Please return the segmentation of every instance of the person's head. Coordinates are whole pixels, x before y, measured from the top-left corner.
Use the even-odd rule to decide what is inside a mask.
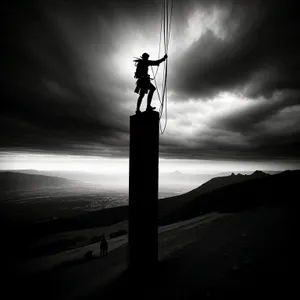
[[[143,58],[141,59],[148,60],[149,56],[149,54],[147,53],[143,53],[141,57]]]

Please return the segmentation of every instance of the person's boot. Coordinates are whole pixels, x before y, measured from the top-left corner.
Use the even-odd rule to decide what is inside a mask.
[[[156,107],[151,107],[153,106],[148,105],[146,111],[151,111],[155,110]]]
[[[141,113],[140,109],[137,109],[136,112],[136,114],[141,114]]]

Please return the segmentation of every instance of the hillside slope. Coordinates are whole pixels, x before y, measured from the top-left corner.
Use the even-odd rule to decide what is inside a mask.
[[[195,189],[187,193],[178,196],[162,199],[159,205],[159,216],[162,217],[169,213],[178,209],[183,205],[196,198],[208,192],[218,189],[222,187],[241,182],[248,180],[261,178],[265,177],[272,176],[261,171],[256,171],[250,175],[245,175],[239,174],[235,175],[233,172],[230,176],[225,176],[217,177],[213,178]]]
[[[76,185],[76,181],[69,180],[64,178],[48,176],[43,175],[29,174],[14,172],[7,171],[3,172],[0,172],[0,192],[12,191],[16,191],[20,190],[22,191],[38,189],[58,187],[70,187]]]
[[[232,184],[209,192],[190,201],[183,205],[180,209],[169,214],[161,219],[161,224],[168,224],[182,220],[184,220],[210,212],[236,212],[255,207],[268,203],[280,203],[284,202],[288,203],[296,201],[296,195],[299,194],[299,190],[298,186],[300,178],[300,170],[295,171],[286,171],[279,174]]]

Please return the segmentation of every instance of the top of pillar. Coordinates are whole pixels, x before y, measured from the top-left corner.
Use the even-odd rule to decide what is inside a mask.
[[[159,112],[155,111],[145,111],[138,114],[132,115],[129,117],[132,119],[137,119],[141,118],[143,119],[148,118],[155,119],[159,119]]]

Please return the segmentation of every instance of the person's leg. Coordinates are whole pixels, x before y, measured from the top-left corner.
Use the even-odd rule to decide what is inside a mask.
[[[136,111],[139,112],[140,111],[140,107],[142,102],[142,100],[145,94],[142,92],[141,92],[138,98],[137,102],[137,106]]]
[[[155,86],[153,86],[150,82],[149,85],[149,91],[147,99],[147,109],[154,109],[151,107],[151,103],[153,96],[153,95],[156,89]]]

